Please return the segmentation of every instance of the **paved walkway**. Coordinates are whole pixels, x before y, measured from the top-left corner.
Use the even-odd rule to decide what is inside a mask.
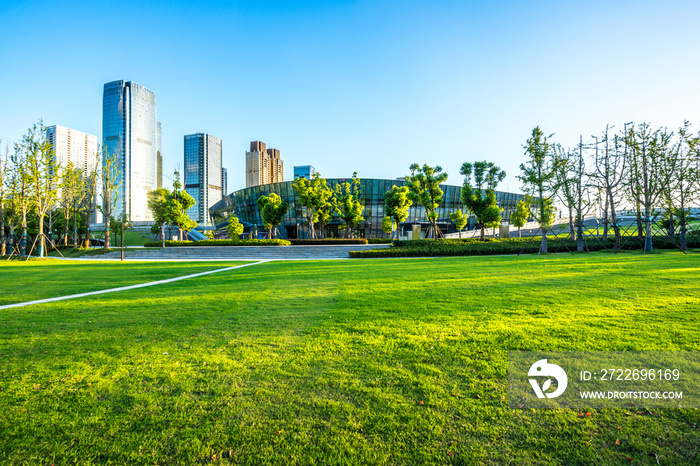
[[[228,267],[179,277],[150,282],[115,288],[76,294],[37,300],[0,306],[0,310],[4,309],[27,306],[35,304],[47,303],[89,296],[141,288],[146,287],[159,285],[188,279],[207,275],[259,264],[266,262],[265,260],[237,266]]]
[[[125,250],[125,259],[132,260],[170,260],[174,261],[183,260],[312,260],[335,259],[349,259],[348,251],[386,248],[390,246],[386,244],[377,245],[340,245],[254,246],[170,247],[158,250],[141,250],[137,249]],[[99,258],[106,259],[120,259],[120,250],[115,250]]]

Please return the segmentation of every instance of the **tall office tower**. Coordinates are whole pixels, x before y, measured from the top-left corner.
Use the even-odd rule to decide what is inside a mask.
[[[315,168],[309,164],[305,166],[294,166],[294,179],[301,177],[305,178],[309,180],[313,179],[315,172]]]
[[[223,198],[222,168],[222,141],[218,138],[209,134],[198,133],[184,136],[184,184],[186,192],[195,199],[196,204],[188,210],[188,216],[199,223],[210,223],[209,208]]]
[[[266,149],[265,143],[258,141],[252,141],[250,147],[250,151],[246,153],[246,187],[282,182],[283,181],[283,162],[280,157],[280,151],[277,149]]]
[[[156,146],[157,162],[157,169],[156,180],[157,188],[162,188],[163,174],[163,167],[162,163],[163,159],[162,154],[162,126],[160,120],[157,123],[157,142]]]
[[[228,193],[227,184],[227,169],[222,167],[222,186],[223,188],[222,193],[224,196]]]
[[[136,83],[129,81],[119,80],[104,84],[103,101],[103,142],[106,153],[116,155],[119,174],[118,179],[117,202],[113,215],[117,218],[124,214],[132,221],[152,221],[152,215],[147,205],[147,192],[158,188],[158,128],[156,98],[154,92]]]
[[[98,141],[97,136],[85,133],[58,125],[46,127],[46,138],[51,144],[55,152],[57,163],[64,168],[71,162],[76,168],[80,168],[86,175],[91,171],[97,168],[95,165],[98,157]]]

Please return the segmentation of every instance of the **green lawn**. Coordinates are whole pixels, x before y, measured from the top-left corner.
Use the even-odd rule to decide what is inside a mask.
[[[153,236],[147,232],[128,230],[124,232],[124,246],[142,246],[146,243],[153,241]],[[115,240],[114,231],[112,231],[110,235],[110,246],[113,248],[121,246],[121,235],[118,233],[116,243]],[[93,238],[102,239],[104,238],[104,231],[95,231],[92,235]]]
[[[181,276],[248,263],[244,261],[218,262],[176,263],[146,262],[125,262],[67,261],[48,259],[45,260],[17,261],[0,260],[0,305],[30,301],[38,299],[55,297],[124,286]]]
[[[268,263],[156,287],[2,311],[0,334],[0,463],[17,464],[207,464],[630,464],[700,464],[700,413],[696,410],[658,410],[652,415],[639,405],[623,410],[593,410],[590,417],[568,410],[511,410],[507,405],[507,350],[700,350],[700,255],[671,253],[644,255],[635,253],[611,254]],[[71,279],[90,284],[98,273],[87,265],[58,262],[2,265],[3,291],[13,290],[4,277],[11,278],[31,296],[61,294],[46,283],[59,278],[67,288]],[[111,279],[154,270],[192,273],[205,264],[96,264]]]

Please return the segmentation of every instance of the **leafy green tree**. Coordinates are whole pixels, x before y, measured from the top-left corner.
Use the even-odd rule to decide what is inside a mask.
[[[153,234],[158,234],[160,239],[165,234],[164,230],[166,224],[170,223],[171,219],[175,217],[178,211],[177,207],[170,203],[172,196],[169,190],[165,188],[160,188],[148,192],[148,196],[147,205],[151,212],[154,219],[154,224],[151,230]]]
[[[581,140],[578,151],[565,150],[558,145],[556,149],[560,163],[556,164],[555,175],[557,185],[556,194],[568,210],[571,240],[577,240],[577,251],[582,253],[584,249],[583,234],[583,222],[585,217],[590,211],[594,204],[591,199],[591,193],[590,189],[592,184],[583,153],[583,145]]]
[[[357,176],[357,172],[354,172],[351,182],[343,182],[336,186],[335,197],[337,200],[337,212],[340,218],[345,223],[345,238],[352,238],[354,229],[365,219],[362,215],[364,207],[360,200],[360,181]]]
[[[394,222],[393,221],[392,217],[386,216],[385,215],[382,219],[381,230],[385,233],[389,234],[393,232],[396,228],[396,223]]]
[[[57,177],[58,167],[54,150],[51,144],[46,138],[46,131],[41,121],[37,124],[33,125],[23,137],[20,146],[25,155],[27,177],[31,186],[30,195],[32,206],[38,218],[39,257],[44,257],[47,237],[44,232],[44,219],[51,208],[55,205],[58,189]]]
[[[412,174],[406,177],[406,182],[409,189],[409,199],[421,205],[425,210],[427,218],[431,224],[429,236],[436,240],[438,236],[437,219],[437,209],[442,201],[443,192],[439,185],[447,180],[448,174],[442,172],[442,166],[431,167],[426,164],[422,167],[414,163],[409,168]]]
[[[109,253],[110,247],[110,221],[117,203],[118,189],[122,185],[117,157],[115,153],[109,154],[102,145],[102,168],[101,172],[102,204],[98,208],[103,215],[104,219],[104,251]]]
[[[527,140],[525,153],[529,159],[525,164],[521,164],[520,168],[523,174],[517,177],[524,183],[523,190],[534,198],[531,207],[535,210],[534,215],[542,232],[542,240],[540,248],[540,253],[547,253],[547,231],[551,229],[555,216],[555,210],[552,199],[555,194],[557,185],[556,180],[556,167],[560,162],[556,156],[550,149],[550,143],[538,125],[533,129],[531,138]]]
[[[333,208],[333,191],[327,184],[326,180],[321,177],[320,173],[315,173],[314,178],[310,180],[300,177],[294,180],[292,185],[294,190],[298,197],[306,216],[309,230],[309,238],[317,238],[317,234],[315,229],[314,224],[320,221],[323,223],[328,220],[335,210]]]
[[[269,231],[269,238],[273,238],[274,231],[282,222],[289,208],[288,203],[284,201],[275,193],[272,193],[269,195],[260,197],[257,202],[265,228]]]
[[[462,209],[450,214],[450,218],[454,223],[456,228],[459,233],[459,237],[462,238],[462,232],[463,228],[467,225],[468,220],[468,216],[463,214]]]
[[[244,225],[240,223],[239,219],[234,216],[230,216],[228,221],[228,225],[227,227],[230,239],[236,239],[243,233],[244,229]]]
[[[180,181],[180,175],[177,169],[174,173],[174,179],[172,195],[170,202],[173,203],[172,209],[178,213],[170,217],[170,223],[179,228],[179,238],[181,242],[183,239],[183,231],[189,231],[195,228],[197,225],[196,221],[191,220],[187,214],[187,210],[194,206],[196,202],[192,196],[182,189],[182,185]]]
[[[398,187],[395,184],[390,190],[385,193],[384,197],[385,199],[384,212],[386,216],[393,218],[393,226],[394,224],[398,230],[398,225],[407,219],[409,208],[413,202],[410,197],[410,192],[407,186]],[[392,230],[392,240],[394,235]],[[392,225],[390,222],[390,228]]]
[[[84,180],[83,184],[85,192],[81,209],[84,213],[85,218],[84,227],[84,246],[89,248],[90,242],[90,222],[98,208],[98,199],[99,181],[101,178],[100,148],[94,154],[90,154],[88,161],[87,171]]]
[[[491,162],[483,161],[482,162],[464,163],[459,172],[465,177],[461,192],[461,199],[463,204],[475,215],[477,223],[481,230],[479,238],[483,241],[485,238],[485,227],[500,223],[502,210],[498,206],[496,199],[495,188],[505,177],[507,173]],[[472,187],[472,173],[474,178]]]
[[[69,237],[68,233],[69,225],[69,220],[73,218],[73,247],[77,247],[77,228],[80,205],[82,204],[85,193],[84,179],[82,171],[69,162],[67,166],[60,169],[61,177],[59,203],[62,216],[64,229],[62,233],[63,243],[67,247]]]
[[[517,204],[516,209],[512,212],[511,217],[511,221],[514,226],[518,227],[518,237],[521,238],[522,236],[521,232],[521,228],[525,225],[530,214],[530,207],[531,199],[528,195],[524,199],[520,199]]]
[[[0,155],[0,257],[6,255],[7,251],[7,246],[5,234],[6,210],[6,204],[7,191],[6,187],[7,175],[6,177],[8,162],[8,151],[6,147],[4,156]],[[0,139],[0,146],[2,142]]]

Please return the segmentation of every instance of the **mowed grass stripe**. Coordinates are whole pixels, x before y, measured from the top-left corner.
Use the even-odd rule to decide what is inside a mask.
[[[564,410],[513,411],[507,407],[507,350],[681,350],[700,351],[698,255],[600,254],[574,256],[462,258],[319,262],[270,262],[229,274],[211,275],[149,288],[5,311],[0,326],[0,463],[231,464],[625,464],[656,464],[657,456],[667,464],[698,464],[699,411],[689,409],[648,412],[641,406],[591,412],[591,417]]]

